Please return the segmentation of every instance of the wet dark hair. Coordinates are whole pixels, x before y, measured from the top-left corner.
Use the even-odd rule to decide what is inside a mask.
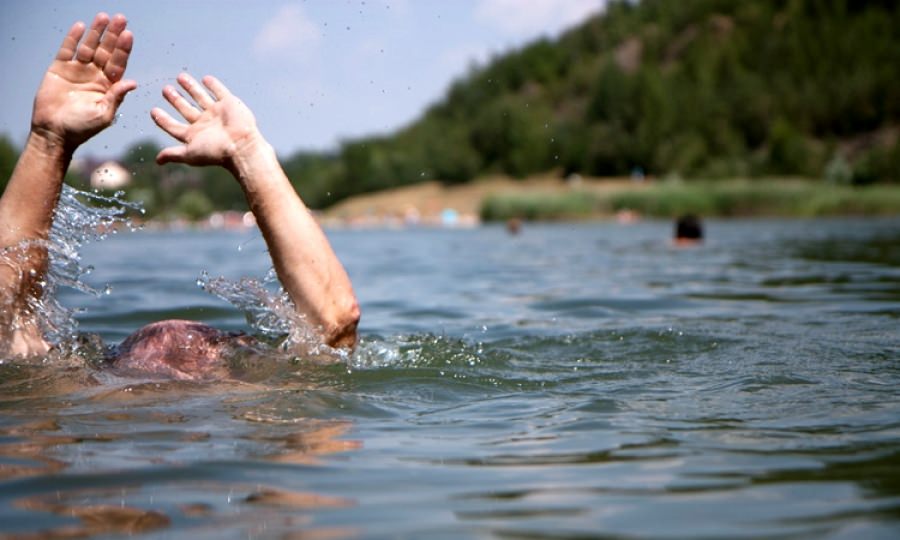
[[[675,239],[702,240],[703,236],[703,230],[701,222],[696,216],[689,214],[680,216],[676,221],[675,226]]]

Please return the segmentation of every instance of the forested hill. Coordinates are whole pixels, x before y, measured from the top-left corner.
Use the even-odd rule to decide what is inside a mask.
[[[332,153],[298,153],[283,160],[287,174],[310,206],[321,209],[349,196],[427,180],[460,183],[494,173],[519,177],[548,172],[559,175],[620,176],[639,170],[656,177],[679,176],[687,180],[796,175],[847,183],[900,182],[900,0],[611,0],[605,11],[553,40],[541,40],[498,57],[460,78],[416,122],[390,135],[347,141]],[[241,190],[218,169],[189,169],[153,164],[157,146],[146,140],[127,150],[121,160],[134,176],[127,196],[143,201],[149,215],[177,214],[200,217],[215,209],[246,207]],[[0,182],[6,183],[17,153],[6,138],[0,137]]]
[[[434,178],[447,182],[465,182],[486,173],[504,173],[517,177],[553,170],[595,176],[624,175],[638,168],[651,175],[679,175],[686,178],[780,175],[827,176],[859,183],[900,180],[900,3],[893,0],[644,0],[640,2],[611,2],[606,11],[554,40],[541,40],[492,60],[454,83],[444,98],[410,126],[390,136],[349,141],[332,156],[297,154],[286,165],[305,198],[315,206],[324,206],[350,195]]]

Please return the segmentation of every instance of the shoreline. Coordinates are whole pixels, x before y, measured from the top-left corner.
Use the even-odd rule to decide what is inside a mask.
[[[432,181],[351,197],[323,210],[312,210],[322,227],[334,229],[472,228],[486,223],[576,221],[615,221],[626,223],[647,219],[670,219],[690,212],[704,218],[751,218],[880,217],[900,215],[900,184],[884,184],[862,187],[828,184],[822,181],[799,178],[702,181],[614,178],[562,178],[546,175],[519,180],[501,176],[487,177],[466,184],[446,185]],[[144,228],[153,230],[178,229],[242,230],[255,228],[255,220],[249,211],[217,211],[201,220],[191,221],[183,218],[136,221]]]
[[[446,185],[434,180],[368,194],[358,195],[339,202],[318,213],[321,223],[326,226],[351,228],[420,226],[431,227],[471,227],[482,223],[482,209],[486,201],[493,197],[512,197],[528,194],[540,196],[558,196],[570,193],[588,193],[595,195],[641,187],[636,181],[621,178],[587,179],[577,176],[566,179],[548,175],[541,175],[519,180],[504,176],[488,176],[464,184]],[[592,216],[593,219],[612,219],[614,214]]]
[[[345,227],[400,226],[471,226],[482,222],[535,221],[574,221],[613,220],[628,222],[646,218],[671,219],[688,213],[706,218],[753,217],[781,217],[786,218],[882,216],[900,216],[900,184],[876,184],[868,186],[854,186],[798,177],[683,181],[679,179],[633,178],[584,178],[577,176],[563,179],[556,176],[544,175],[518,180],[500,176],[488,177],[464,184],[446,186],[434,181],[358,196],[342,201],[318,214],[324,225]]]

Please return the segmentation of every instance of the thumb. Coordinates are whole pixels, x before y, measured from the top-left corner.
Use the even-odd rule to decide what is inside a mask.
[[[117,110],[123,101],[127,93],[132,91],[137,88],[137,83],[133,80],[121,80],[112,85],[107,92],[106,99],[113,110]]]
[[[184,144],[179,146],[167,147],[159,152],[156,158],[156,162],[160,165],[168,163],[186,163],[187,159],[187,148]]]

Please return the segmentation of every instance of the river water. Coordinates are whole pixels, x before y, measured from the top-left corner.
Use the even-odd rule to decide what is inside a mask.
[[[0,537],[295,538],[893,538],[900,536],[900,220],[709,221],[704,245],[677,250],[670,245],[671,225],[663,222],[527,225],[517,237],[491,226],[464,230],[333,230],[327,232],[351,276],[362,306],[361,344],[353,358],[333,366],[297,359],[249,366],[245,380],[200,383],[129,380],[52,358],[40,365],[0,364]],[[270,264],[258,232],[123,232],[84,247],[83,262],[96,268],[85,280],[106,294],[91,296],[63,289],[60,302],[79,311],[79,330],[114,344],[142,324],[166,318],[191,318],[229,329],[248,329],[242,313],[195,284],[203,272],[232,279],[265,276]]]

